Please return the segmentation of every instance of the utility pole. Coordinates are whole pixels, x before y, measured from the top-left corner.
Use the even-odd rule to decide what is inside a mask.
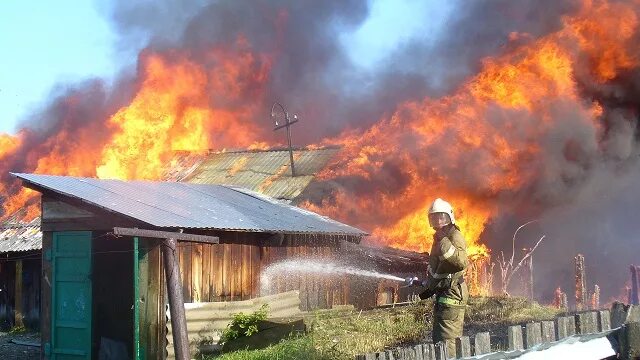
[[[271,117],[274,122],[274,131],[284,128],[286,128],[287,134],[288,146],[290,158],[290,163],[291,167],[292,177],[296,176],[294,163],[290,126],[299,121],[296,114],[293,115],[293,121],[290,120],[289,113],[285,110],[284,106],[277,102],[272,105],[271,113]],[[281,125],[275,115],[275,110],[277,106],[283,111],[284,117],[285,122]]]

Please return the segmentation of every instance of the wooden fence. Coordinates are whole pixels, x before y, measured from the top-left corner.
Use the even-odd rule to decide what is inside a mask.
[[[281,318],[301,316],[299,291],[290,291],[283,293],[248,300],[229,302],[189,303],[185,305],[188,337],[193,355],[197,352],[200,344],[205,343],[214,344],[218,342],[221,331],[230,323],[234,314],[242,312],[246,314],[256,311],[264,304],[268,304],[268,318]],[[170,320],[167,320],[167,359],[174,359],[173,337]],[[167,317],[170,318],[170,314],[167,309]]]
[[[489,332],[475,334],[471,340],[467,335],[455,339],[455,354],[448,354],[446,343],[442,342],[435,344],[426,343],[408,347],[403,347],[376,353],[357,355],[355,360],[434,360],[475,358],[480,359],[506,359],[518,357],[527,352],[538,351],[548,351],[558,344],[563,343],[573,343],[591,341],[601,338],[605,341],[610,338],[621,339],[630,334],[636,334],[632,340],[626,342],[638,345],[640,341],[638,329],[627,332],[625,323],[631,324],[636,328],[640,328],[640,307],[626,306],[619,304],[609,310],[591,311],[578,313],[574,315],[559,317],[552,321],[535,322],[507,327],[506,351],[492,352],[492,346]],[[612,347],[619,346],[624,346],[624,341],[614,340]],[[494,344],[493,348],[505,348],[505,344]],[[615,355],[615,353],[602,356],[604,357]],[[615,351],[625,351],[619,349]]]

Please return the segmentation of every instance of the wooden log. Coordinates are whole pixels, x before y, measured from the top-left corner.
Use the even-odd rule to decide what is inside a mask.
[[[605,331],[607,331],[611,329],[611,318],[610,311],[608,310],[602,310],[598,311],[598,329],[600,332]]]
[[[176,360],[186,360],[190,359],[189,346],[189,340],[187,334],[186,319],[183,298],[178,258],[176,255],[177,251],[177,241],[174,239],[164,239],[162,248],[165,267],[165,273],[167,284],[167,291],[171,318],[171,322],[175,354]]]
[[[508,326],[508,342],[507,347],[509,351],[520,350],[524,349],[523,343],[523,339],[522,328],[520,325]]]
[[[468,336],[464,336],[456,338],[455,343],[456,341],[456,358],[463,358],[471,356],[471,347],[470,340]]]
[[[591,311],[589,312],[580,313],[575,315],[576,329],[577,334],[589,334],[597,332],[597,312]]]
[[[553,321],[542,321],[541,324],[541,339],[543,343],[546,343],[556,341],[556,337],[555,324]]]
[[[542,330],[541,323],[527,323],[525,326],[525,345],[526,349],[530,349],[535,346],[542,342]]]
[[[618,336],[618,338],[620,345],[620,354],[622,359],[636,359],[640,358],[640,322],[631,322],[625,324],[622,327]]]
[[[436,343],[434,349],[435,355],[435,359],[438,360],[446,360],[448,357],[447,351],[447,347],[446,343],[441,341],[441,342]]]
[[[479,355],[486,354],[491,352],[490,339],[490,332],[483,332],[481,333],[477,333],[474,338],[474,355]]]
[[[556,319],[557,323],[557,330],[558,340],[559,340],[575,335],[575,318],[571,316],[564,317],[560,317]]]

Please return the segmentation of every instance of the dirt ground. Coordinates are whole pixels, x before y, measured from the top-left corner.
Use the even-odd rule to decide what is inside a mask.
[[[11,334],[4,332],[0,332],[0,359],[7,360],[33,360],[40,359],[40,347],[27,346],[23,345],[19,345],[11,342],[13,340],[25,341],[33,343],[40,343],[40,335],[37,333]]]

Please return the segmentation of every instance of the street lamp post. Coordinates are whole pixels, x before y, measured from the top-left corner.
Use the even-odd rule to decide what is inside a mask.
[[[297,115],[293,114],[293,120],[291,120],[288,113],[280,103],[276,102],[272,106],[271,113],[271,117],[274,122],[274,131],[284,128],[286,128],[288,145],[290,160],[292,177],[296,177],[294,162],[292,145],[291,138],[291,133],[290,126],[299,121]],[[275,110],[278,106],[282,111],[284,115],[285,122],[281,125],[275,115]]]

